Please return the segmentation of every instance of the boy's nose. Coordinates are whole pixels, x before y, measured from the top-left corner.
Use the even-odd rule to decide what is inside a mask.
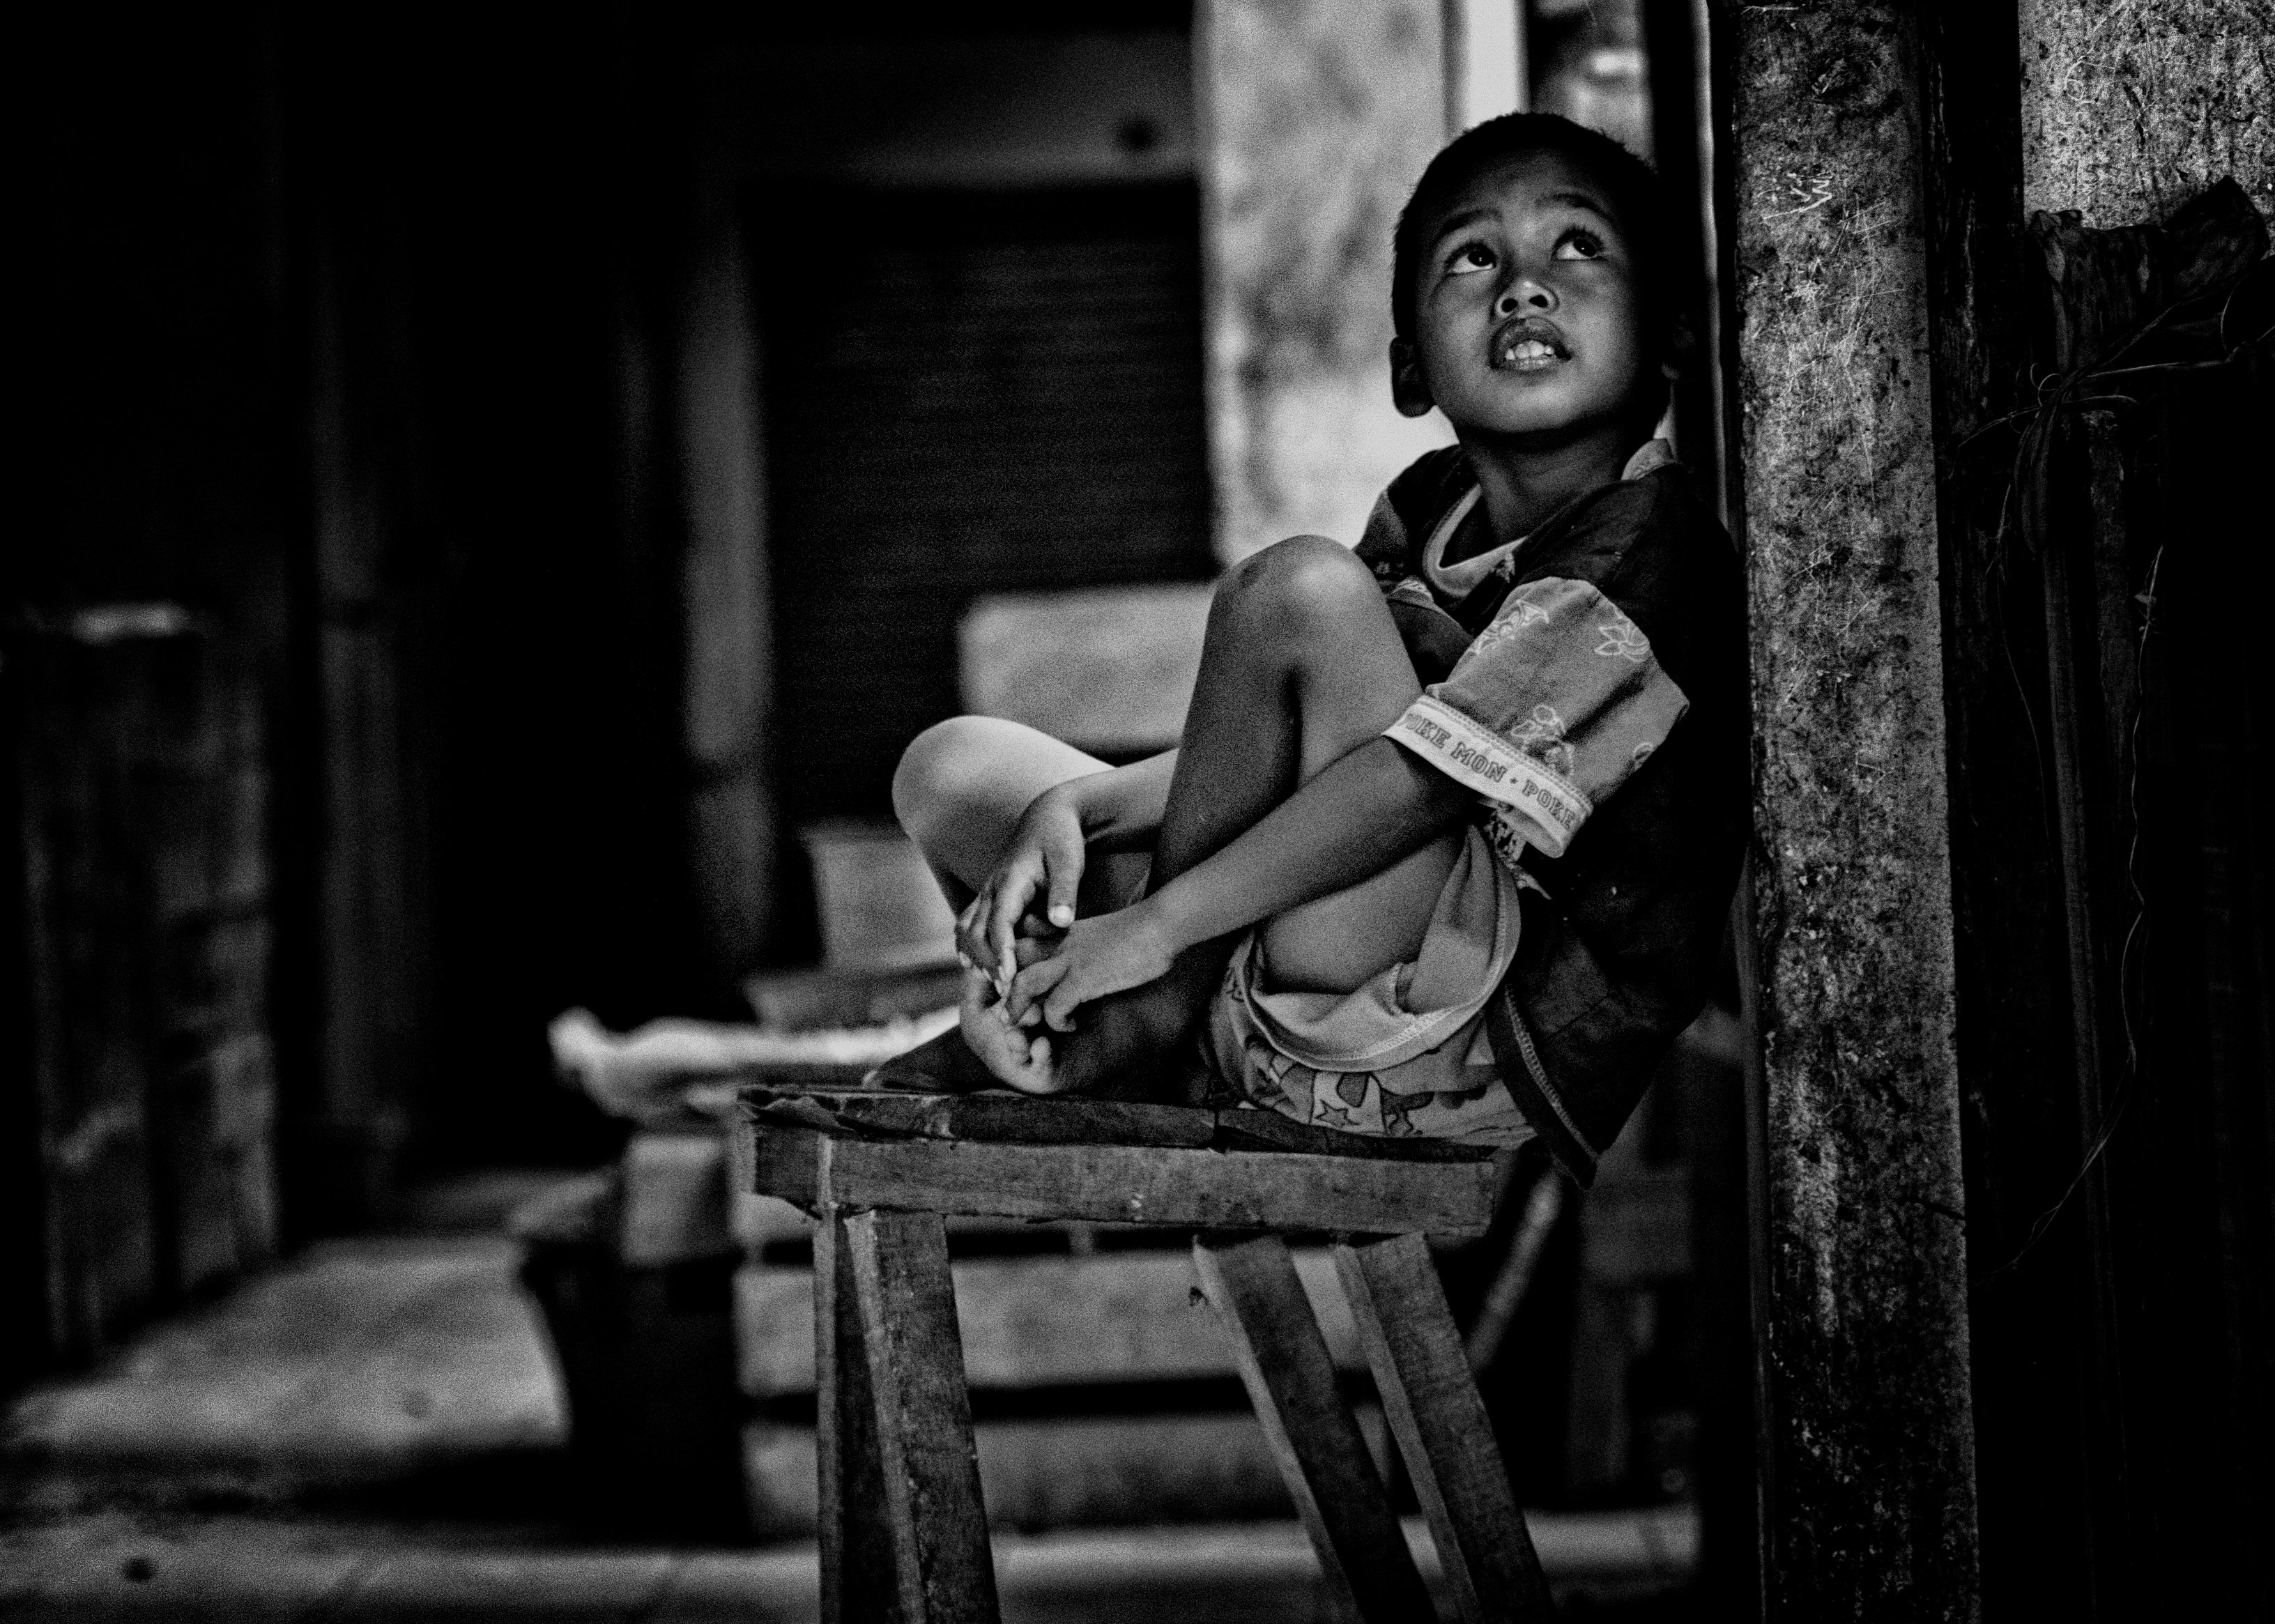
[[[1543,313],[1553,310],[1558,302],[1553,291],[1544,283],[1527,276],[1520,279],[1503,290],[1495,305],[1495,319],[1504,319],[1523,310]]]

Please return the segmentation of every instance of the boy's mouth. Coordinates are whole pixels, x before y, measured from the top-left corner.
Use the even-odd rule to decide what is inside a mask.
[[[1569,360],[1570,351],[1558,329],[1550,322],[1538,316],[1520,316],[1507,322],[1494,331],[1489,352],[1490,365],[1495,369],[1523,373],[1545,371]]]

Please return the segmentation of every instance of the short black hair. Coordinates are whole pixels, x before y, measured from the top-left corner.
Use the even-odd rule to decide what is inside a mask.
[[[1482,170],[1512,158],[1546,152],[1566,158],[1603,186],[1635,254],[1638,294],[1652,361],[1678,360],[1688,342],[1693,277],[1674,255],[1673,202],[1655,170],[1611,137],[1553,114],[1510,112],[1470,128],[1441,149],[1426,167],[1398,218],[1394,238],[1393,297],[1394,333],[1400,340],[1412,341],[1422,258],[1430,245],[1425,238],[1457,193]]]

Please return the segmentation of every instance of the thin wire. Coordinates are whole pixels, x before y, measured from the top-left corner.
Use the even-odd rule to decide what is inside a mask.
[[[2157,582],[2165,549],[2161,543],[2153,555],[2143,598],[2143,616],[2136,661],[2135,700],[2128,737],[2128,805],[2133,824],[2127,860],[2127,880],[2135,899],[2135,910],[2121,947],[2119,968],[2119,1007],[2127,1051],[2127,1073],[2103,1124],[2073,1178],[2055,1203],[2039,1215],[2017,1252],[1987,1278],[1995,1279],[2017,1266],[2058,1220],[2107,1148],[2132,1099],[2141,1073],[2128,969],[2135,942],[2146,927],[2149,902],[2139,880],[2138,862],[2142,832],[2138,797],[2140,781],[2139,735],[2146,706],[2146,678],[2149,642],[2155,618]]]

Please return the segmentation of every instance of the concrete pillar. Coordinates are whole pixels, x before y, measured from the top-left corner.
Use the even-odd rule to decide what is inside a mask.
[[[2114,227],[2162,219],[2188,197],[2230,174],[2248,190],[2264,215],[2275,214],[2275,85],[2265,6],[2247,0],[2021,0],[2023,202],[2028,210],[2082,210],[2090,226]]]
[[[1835,8],[1729,7],[1716,42],[1731,110],[1730,189],[1742,467],[1739,533],[1750,576],[1757,764],[1751,1001],[1758,1031],[1767,1249],[1760,1271],[1768,1617],[1790,1620],[1975,1617],[1977,1566],[1958,1087],[1953,1031],[1954,988],[1917,45],[1910,8],[1881,0]]]
[[[1219,555],[1228,563],[1294,533],[1319,533],[1355,544],[1376,494],[1412,457],[1452,438],[1441,418],[1401,419],[1391,403],[1387,364],[1392,230],[1408,191],[1447,135],[1445,38],[1439,0],[1204,0],[1196,9],[1196,75],[1204,228],[1206,371]]]
[[[724,187],[714,185],[701,214],[697,250],[684,302],[678,358],[679,435],[687,543],[682,568],[684,649],[684,740],[692,774],[687,811],[691,879],[711,971],[728,982],[755,969],[771,925],[778,813],[765,748],[773,699],[772,628],[757,349],[740,237]]]

